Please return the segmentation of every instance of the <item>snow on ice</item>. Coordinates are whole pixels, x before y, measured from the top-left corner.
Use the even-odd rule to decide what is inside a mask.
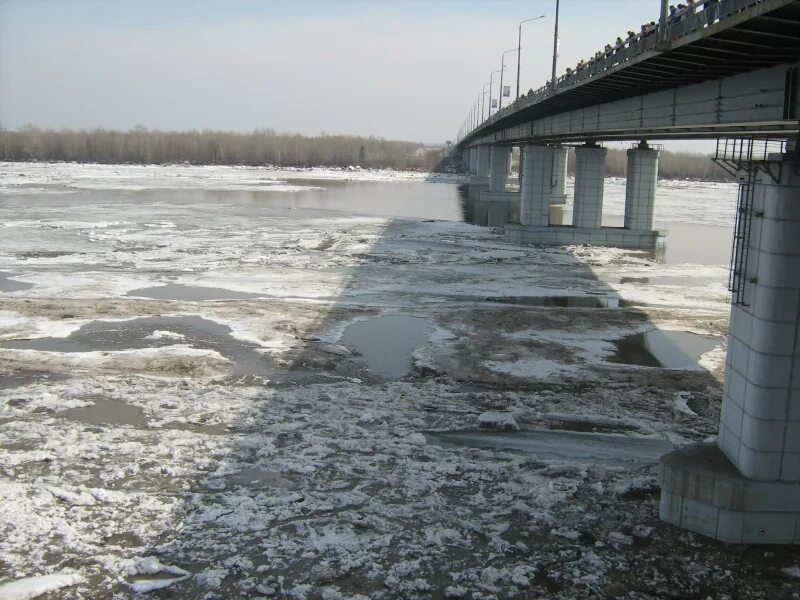
[[[645,254],[584,247],[548,248],[509,246],[498,233],[457,221],[462,209],[453,178],[384,171],[170,166],[11,164],[0,164],[0,270],[29,285],[0,295],[0,598],[123,598],[135,593],[191,598],[267,597],[378,600],[401,598],[589,598],[632,592],[641,597],[703,597],[711,593],[752,598],[791,597],[796,556],[780,552],[765,565],[762,553],[713,545],[658,521],[658,486],[652,462],[622,465],[531,452],[546,436],[520,450],[472,444],[469,437],[447,447],[428,442],[426,435],[537,436],[535,432],[668,445],[704,440],[717,433],[728,312],[725,264],[659,263]],[[379,376],[340,338],[350,323],[392,314],[423,318],[432,325],[425,344],[407,356],[413,371],[397,379]],[[629,364],[617,355],[619,340],[656,328],[717,336],[719,347],[700,358],[702,369],[684,370]],[[661,182],[657,217],[723,229],[733,218],[734,186],[693,182]],[[341,187],[371,181],[369,211],[296,203],[334,182]],[[171,283],[249,295],[210,301],[126,296],[131,291]],[[601,298],[612,308],[536,306],[531,297]],[[186,317],[201,318],[209,332],[160,324],[137,334],[130,323]],[[83,346],[65,352],[14,348],[15,342],[70,343],[78,337]],[[403,212],[406,201],[423,203],[451,220],[425,221]],[[607,185],[609,214],[621,216],[624,182],[611,180]],[[107,324],[100,334],[78,334],[96,320]]]

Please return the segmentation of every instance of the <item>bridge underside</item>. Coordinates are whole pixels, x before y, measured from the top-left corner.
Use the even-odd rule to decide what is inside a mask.
[[[794,63],[684,86],[562,112],[505,128],[470,140],[468,145],[544,143],[569,143],[640,139],[692,139],[722,137],[794,137],[800,133],[800,94],[798,89],[800,64]]]
[[[554,95],[527,106],[521,101],[519,110],[493,118],[462,141],[461,146],[504,143],[551,143],[635,139],[689,139],[732,136],[791,137],[800,131],[798,96],[798,62],[800,58],[800,2],[781,0],[764,1],[726,19],[689,33],[677,40],[660,42],[651,50],[559,91]]]

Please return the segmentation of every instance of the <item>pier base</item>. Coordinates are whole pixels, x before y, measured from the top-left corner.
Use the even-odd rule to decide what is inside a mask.
[[[659,467],[659,476],[661,487],[660,518],[666,522],[724,542],[755,544],[800,544],[800,485],[792,482],[751,480],[742,475],[715,443],[690,445],[662,457]]]
[[[548,226],[537,226],[509,224],[505,228],[505,238],[507,242],[520,244],[561,245],[589,244],[595,246],[631,249],[652,250],[664,243],[665,233],[657,231],[639,231],[622,228],[608,227],[596,228],[552,225]]]
[[[504,227],[508,224],[518,222],[520,195],[518,192],[499,192],[485,191],[480,193],[479,203],[481,206],[478,210],[482,215],[485,210],[486,216],[486,224],[490,227]]]

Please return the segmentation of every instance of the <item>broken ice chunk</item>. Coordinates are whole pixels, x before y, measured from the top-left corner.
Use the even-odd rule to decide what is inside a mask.
[[[482,428],[490,428],[508,431],[518,431],[521,429],[511,413],[507,412],[485,412],[478,416],[478,426]]]

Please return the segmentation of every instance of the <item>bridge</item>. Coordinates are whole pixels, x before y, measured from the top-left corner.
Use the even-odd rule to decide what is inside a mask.
[[[559,245],[580,243],[628,248],[654,248],[662,237],[653,227],[660,151],[650,141],[680,139],[717,139],[717,162],[738,176],[740,183],[730,281],[732,307],[719,441],[687,447],[661,458],[660,473],[662,491],[660,513],[665,521],[725,542],[800,544],[800,156],[800,0],[701,0],[671,15],[665,0],[658,22],[604,50],[480,122],[465,120],[453,147],[471,173],[469,193],[486,225],[503,227],[508,242]],[[602,227],[606,151],[602,142],[629,141],[624,227]],[[572,224],[561,222],[566,199],[567,159],[573,147],[576,160]],[[515,145],[521,148],[519,192],[507,188],[511,150]]]

